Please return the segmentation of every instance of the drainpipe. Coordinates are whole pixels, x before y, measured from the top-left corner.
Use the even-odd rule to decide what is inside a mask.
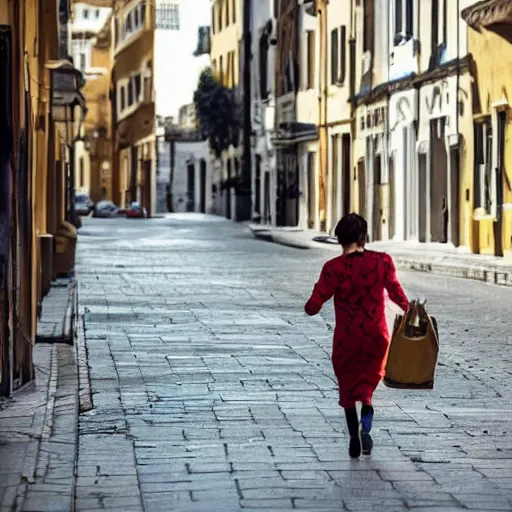
[[[460,195],[461,177],[460,150],[461,150],[460,141],[460,131],[459,108],[460,69],[460,21],[461,17],[460,6],[460,0],[457,0],[457,63],[456,86],[456,129],[458,146],[457,153],[457,159],[456,163],[458,180],[457,179],[458,188],[457,192],[459,196],[458,202],[459,206],[459,217],[461,210],[461,203],[462,203]],[[458,245],[461,246],[461,225],[460,220],[457,223],[459,231],[457,234]],[[470,233],[466,241],[468,247],[471,247]],[[464,199],[467,203],[466,195],[464,193]]]
[[[351,145],[350,158],[350,166],[348,170],[352,178],[352,172],[354,172],[354,177],[350,180],[350,184],[354,183],[356,175],[356,168],[357,162],[355,162],[353,157],[354,153],[353,149],[355,144],[357,120],[356,117],[357,104],[356,95],[356,45],[354,13],[354,4],[353,0],[350,4],[350,29],[349,52],[349,59],[350,63],[349,76],[350,118],[351,119],[350,126]],[[349,210],[351,211],[355,211],[353,206],[354,202],[354,187],[351,186]]]

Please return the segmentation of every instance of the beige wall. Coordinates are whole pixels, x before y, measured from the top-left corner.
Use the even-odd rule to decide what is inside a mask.
[[[478,107],[474,114],[491,116],[495,124],[498,111],[502,109],[507,112],[507,121],[505,135],[505,172],[508,177],[509,182],[512,182],[512,123],[510,98],[512,98],[512,33],[509,25],[503,25],[503,35],[483,28],[479,30],[469,29],[469,50],[475,60],[476,99],[475,103]],[[493,254],[495,242],[494,233],[494,219],[483,212],[475,211],[475,249],[484,254]],[[503,186],[504,192],[503,227],[501,235],[504,249],[504,255],[507,259],[512,258],[512,192],[508,187],[505,180]],[[466,160],[466,175],[473,172],[474,163],[472,158],[473,152],[471,147]],[[496,147],[494,159],[496,159]]]
[[[215,18],[215,23],[212,23],[211,44],[211,48],[210,57],[213,69],[217,76],[220,76],[220,66],[222,57],[222,80],[223,84],[229,87],[238,85],[240,80],[240,74],[239,63],[240,59],[239,50],[239,46],[243,31],[243,14],[242,12],[243,4],[242,0],[216,0],[212,6],[212,14]],[[234,51],[234,56],[232,59],[233,68],[228,70],[229,56]],[[220,30],[218,20],[219,12],[222,12],[222,27]],[[226,15],[226,7],[229,3],[229,24]],[[235,21],[233,21],[233,12],[235,12]]]

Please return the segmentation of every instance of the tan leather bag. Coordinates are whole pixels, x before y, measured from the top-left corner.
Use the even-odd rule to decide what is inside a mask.
[[[434,385],[435,373],[439,350],[439,340],[436,320],[426,314],[423,306],[416,304],[415,312],[408,311],[406,315],[400,315],[396,318],[391,342],[386,363],[384,383],[387,387],[396,388],[419,389],[432,389]]]

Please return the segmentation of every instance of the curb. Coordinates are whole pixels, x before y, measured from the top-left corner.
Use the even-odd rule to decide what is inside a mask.
[[[42,314],[38,324],[38,328],[36,336],[36,344],[41,343],[64,343],[73,346],[75,335],[77,308],[77,281],[74,279],[61,279],[54,282],[48,294],[43,300],[43,305]]]
[[[90,377],[90,368],[88,362],[88,353],[86,341],[85,314],[85,310],[80,310],[77,321],[76,349],[79,389],[79,413],[81,414],[89,411],[94,408],[92,395],[92,391]]]
[[[390,252],[398,269],[432,274],[442,276],[474,280],[488,283],[500,286],[505,286],[512,287],[512,271],[502,269],[495,266],[490,266],[459,264],[447,261],[442,263],[437,259],[420,259],[416,257],[394,254]],[[336,246],[324,242],[310,241],[298,242],[291,240],[285,236],[275,235],[269,230],[250,228],[252,233],[255,238],[298,249],[320,249],[333,250]]]

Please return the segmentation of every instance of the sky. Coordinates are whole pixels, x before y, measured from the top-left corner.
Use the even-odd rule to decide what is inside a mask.
[[[210,26],[211,8],[210,0],[181,0],[180,10],[181,20],[180,31],[157,31],[155,35],[155,83],[157,115],[166,116],[177,116],[180,107],[193,102],[193,96],[200,72],[210,63],[209,56],[194,57],[193,53],[197,46],[198,26]]]

